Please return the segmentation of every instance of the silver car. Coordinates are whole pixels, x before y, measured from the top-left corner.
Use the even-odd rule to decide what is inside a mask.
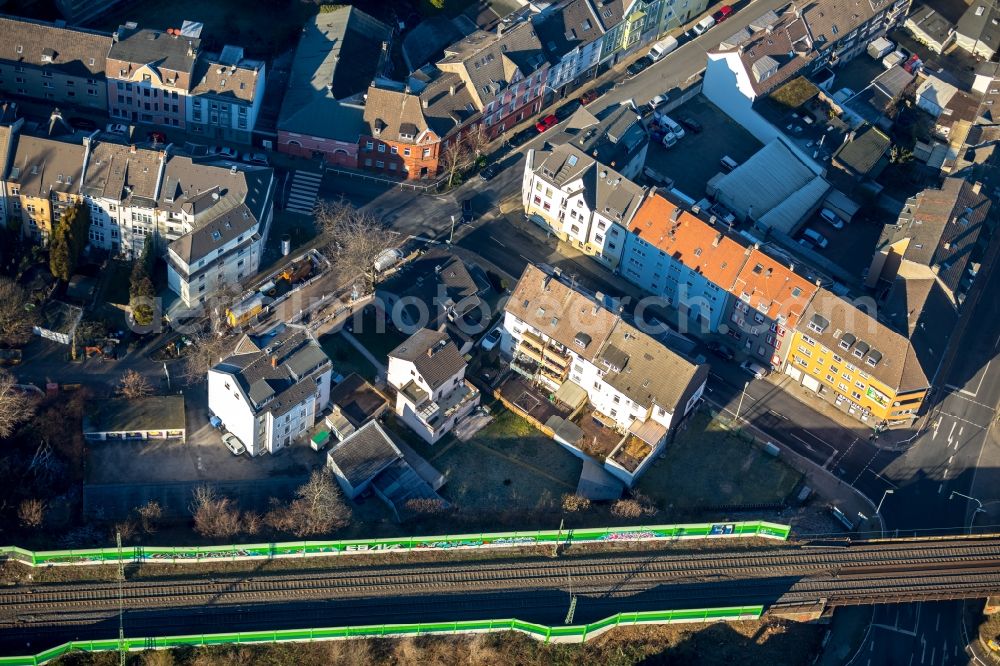
[[[231,433],[226,433],[222,435],[222,440],[226,447],[230,450],[233,455],[239,456],[246,452],[246,448],[240,440],[236,436]]]

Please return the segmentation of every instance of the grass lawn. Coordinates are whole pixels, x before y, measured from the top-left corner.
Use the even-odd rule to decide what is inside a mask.
[[[407,339],[406,335],[391,325],[390,321],[379,321],[381,315],[377,313],[374,307],[366,307],[362,312],[360,321],[358,321],[356,312],[353,320],[353,334],[371,353],[377,359],[387,362],[387,355]]]
[[[639,491],[653,499],[660,508],[672,506],[676,508],[704,506],[770,503],[782,502],[801,479],[800,473],[756,446],[751,445],[734,433],[724,429],[704,411],[697,411],[667,447],[665,458],[654,462],[636,486]]]
[[[333,362],[334,370],[345,376],[353,372],[357,373],[369,381],[374,381],[376,374],[375,368],[348,342],[338,332],[320,337],[319,342],[325,352]]]
[[[141,0],[128,3],[115,11],[98,19],[92,27],[102,30],[111,31],[128,21],[136,21],[140,28],[165,29],[169,27],[180,28],[184,19],[204,23],[202,35],[202,48],[217,51],[227,44],[243,46],[248,56],[269,59],[282,52],[295,46],[302,29],[303,23],[318,11],[315,3],[298,0],[279,2],[261,0],[254,2],[237,2],[233,0],[217,0],[211,3],[200,0],[174,0],[170,3],[159,0]]]

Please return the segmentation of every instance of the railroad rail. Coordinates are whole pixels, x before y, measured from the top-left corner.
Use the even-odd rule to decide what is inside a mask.
[[[149,635],[202,628],[231,631],[304,626],[458,620],[508,616],[556,624],[565,616],[571,594],[577,598],[576,617],[584,622],[624,611],[763,605],[774,612],[806,608],[814,612],[836,606],[923,600],[985,597],[1000,592],[1000,535],[920,540],[880,540],[828,545],[796,544],[749,549],[730,548],[680,553],[676,551],[619,552],[550,558],[414,563],[388,563],[313,569],[135,579],[125,583],[125,624]],[[6,650],[24,642],[51,644],[96,632],[98,638],[117,622],[118,586],[116,582],[25,583],[0,590],[0,648]]]

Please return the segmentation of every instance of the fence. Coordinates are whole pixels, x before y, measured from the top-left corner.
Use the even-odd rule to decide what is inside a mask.
[[[103,548],[48,551],[32,551],[12,546],[0,547],[0,557],[17,561],[30,566],[75,565],[94,565],[117,562],[121,559],[129,562],[176,563],[214,561],[265,560],[282,558],[350,555],[367,552],[419,552],[546,545],[714,538],[757,537],[788,540],[790,526],[763,521],[741,522],[595,528],[582,529],[403,537],[367,540],[311,541],[276,543],[181,547],[134,546],[122,548]]]
[[[557,626],[553,627],[514,619],[503,619],[448,622],[266,631],[134,638],[126,638],[121,645],[118,639],[67,642],[34,655],[0,657],[0,666],[35,666],[75,651],[93,652],[126,650],[133,651],[210,646],[229,644],[249,645],[285,642],[304,642],[385,637],[408,637],[508,631],[518,631],[544,642],[581,642],[616,627],[644,624],[664,624],[751,620],[759,619],[763,612],[763,605],[684,610],[635,612],[622,613],[585,625]]]

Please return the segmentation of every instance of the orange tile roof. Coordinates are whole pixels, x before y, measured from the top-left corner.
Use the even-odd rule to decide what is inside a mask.
[[[767,305],[766,315],[776,321],[779,315],[785,318],[787,328],[794,328],[809,302],[818,289],[816,285],[797,274],[787,266],[770,257],[758,249],[754,248],[731,288],[731,292],[738,299],[745,293],[750,295],[750,306],[763,312],[758,306]]]
[[[702,274],[709,280],[727,290],[731,288],[746,258],[746,248],[725,235],[722,231],[701,220],[689,212],[682,210],[676,223],[671,219],[677,206],[661,196],[653,195],[646,198],[629,225],[632,232],[685,266]]]

